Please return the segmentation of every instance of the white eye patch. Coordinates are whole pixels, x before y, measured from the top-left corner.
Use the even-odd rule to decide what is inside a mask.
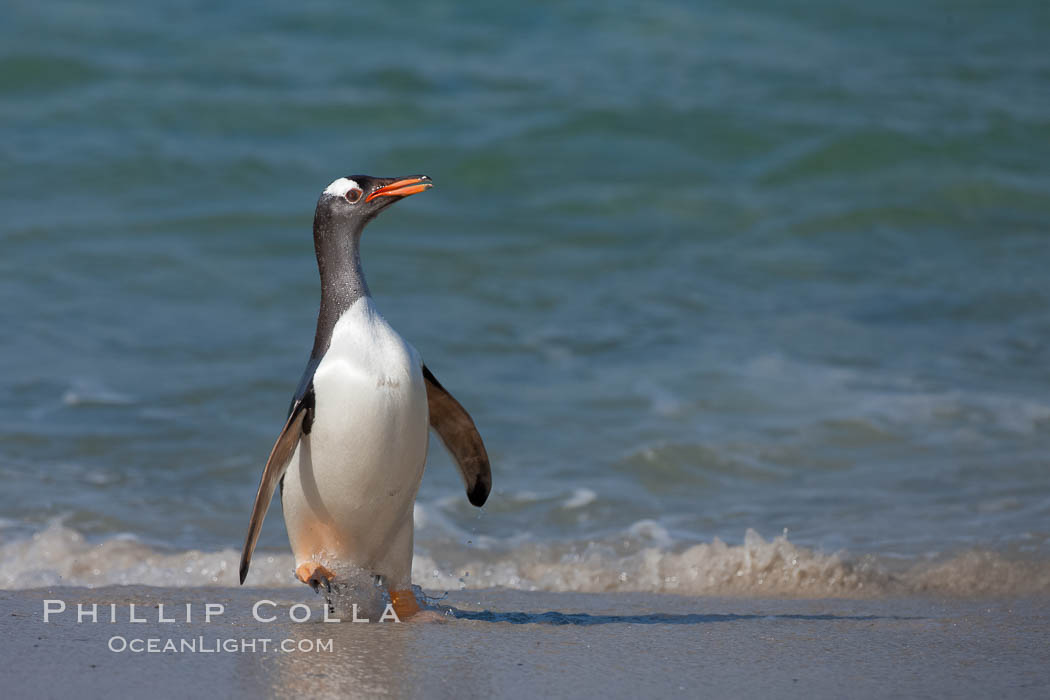
[[[327,194],[341,197],[346,195],[346,193],[352,189],[361,189],[359,185],[353,180],[346,178],[339,178],[331,183],[325,190],[323,194]]]

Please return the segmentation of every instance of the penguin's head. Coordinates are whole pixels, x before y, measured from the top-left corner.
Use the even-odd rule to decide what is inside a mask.
[[[322,193],[317,203],[317,215],[329,220],[343,221],[350,224],[357,223],[362,225],[370,220],[390,204],[410,195],[418,193],[430,188],[432,184],[429,177],[424,175],[395,178],[386,178],[361,175],[354,175],[340,178],[330,184]]]

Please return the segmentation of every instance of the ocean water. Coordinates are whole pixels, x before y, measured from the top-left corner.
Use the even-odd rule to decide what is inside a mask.
[[[825,595],[1050,591],[1050,136],[1050,14],[1045,3],[841,3],[541,2],[512,8],[426,3],[33,3],[13,0],[0,27],[0,172],[0,588],[77,584],[231,585],[260,472],[310,351],[319,292],[309,227],[317,194],[341,175],[428,173],[436,187],[387,211],[365,233],[364,266],[379,308],[474,415],[493,459],[494,491],[482,512],[468,505],[455,470],[435,439],[417,506],[415,580],[423,586]],[[277,505],[266,522],[250,583],[297,586]]]

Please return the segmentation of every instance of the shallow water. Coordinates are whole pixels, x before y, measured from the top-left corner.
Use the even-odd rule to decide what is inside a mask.
[[[417,510],[417,573],[440,585],[665,590],[668,577],[735,577],[737,558],[787,545],[819,563],[877,561],[878,575],[982,557],[1008,561],[1026,587],[1044,585],[1050,553],[1050,248],[1050,56],[1042,48],[1050,17],[1039,2],[1009,9],[909,4],[849,10],[831,2],[790,11],[770,2],[713,6],[658,1],[642,8],[574,2],[471,11],[443,2],[358,6],[267,3],[149,9],[137,3],[16,3],[0,31],[0,293],[5,342],[0,343],[0,584],[162,582],[188,567],[188,582],[222,582],[241,542],[260,470],[309,353],[318,299],[309,225],[316,196],[335,176],[428,172],[437,187],[385,213],[365,237],[365,265],[378,305],[475,417],[493,458],[495,490],[482,515],[468,505],[448,459],[435,444]],[[286,541],[276,507],[262,535],[261,580],[287,582]],[[79,574],[71,569],[94,550],[110,554]],[[216,563],[194,569],[198,551]]]

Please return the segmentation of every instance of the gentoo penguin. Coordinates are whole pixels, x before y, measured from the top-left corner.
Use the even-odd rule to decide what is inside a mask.
[[[470,415],[424,365],[419,354],[382,318],[371,296],[362,271],[360,243],[364,227],[390,203],[432,187],[429,177],[383,178],[357,175],[337,179],[322,192],[315,210],[313,236],[321,283],[321,301],[312,353],[291,403],[289,415],[263,470],[240,563],[240,582],[245,580],[259,533],[275,489],[280,482],[284,516],[299,581],[330,590],[340,565],[362,570],[382,580],[400,619],[419,611],[410,582],[413,547],[413,505],[424,469],[428,443],[428,426],[434,429],[458,465],[470,503],[483,506],[491,489],[491,471],[486,449]]]

